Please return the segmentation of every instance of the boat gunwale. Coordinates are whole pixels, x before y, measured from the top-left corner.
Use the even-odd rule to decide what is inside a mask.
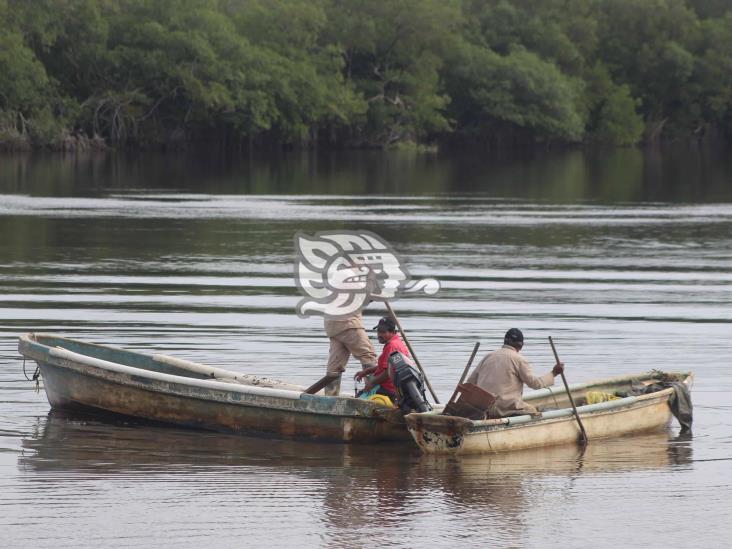
[[[252,387],[276,388],[301,392],[305,390],[305,386],[299,386],[264,377],[242,374],[221,368],[207,365],[168,355],[157,353],[147,353],[129,350],[116,345],[105,345],[73,339],[52,333],[33,332],[20,335],[19,339],[28,343],[45,347],[50,349],[55,347],[39,340],[46,339],[52,339],[101,351],[112,351],[144,358],[158,365],[169,366],[182,369],[192,373],[205,376],[201,379],[209,379],[222,380]],[[80,355],[91,358],[98,358],[80,351]],[[148,368],[141,368],[142,370],[155,371]],[[113,363],[128,366],[119,362]]]
[[[570,392],[586,389],[598,386],[611,385],[636,381],[641,381],[653,379],[657,377],[651,371],[642,374],[611,377],[585,382],[574,383],[568,385]],[[552,386],[532,391],[522,397],[524,401],[536,400],[548,396],[560,396],[567,393],[563,387],[556,387]],[[693,372],[670,372],[668,373],[685,376],[682,382],[685,383],[689,380],[693,380]]]
[[[552,412],[562,412],[561,415],[542,416],[537,418],[527,415],[476,422],[467,429],[466,434],[516,429],[562,422],[572,422],[576,421],[572,408],[565,408]],[[628,402],[618,405],[619,400],[613,401],[614,406],[600,407],[589,410],[585,409],[607,403],[601,403],[577,407],[579,414],[581,418],[608,415],[624,410],[638,409],[654,404],[658,400],[665,400],[669,397],[667,391],[673,391],[669,388],[647,395],[642,395],[620,399]],[[515,421],[520,418],[529,418],[523,421]]]

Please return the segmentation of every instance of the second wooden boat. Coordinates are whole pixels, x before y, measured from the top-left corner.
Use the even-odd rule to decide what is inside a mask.
[[[431,454],[473,454],[501,452],[546,446],[577,443],[579,439],[579,428],[564,388],[553,387],[529,393],[523,399],[542,412],[537,418],[527,415],[497,419],[476,420],[444,415],[434,412],[409,414],[406,418],[408,429],[422,451]],[[673,387],[660,388],[661,384],[675,381],[690,389],[693,378],[692,373],[663,374],[658,371],[643,375],[608,379],[582,384],[569,385],[577,405],[577,409],[589,439],[614,437],[666,428],[673,416],[669,401],[676,396]],[[632,395],[652,386],[660,389],[646,394]],[[588,403],[595,400],[607,400],[602,402]]]

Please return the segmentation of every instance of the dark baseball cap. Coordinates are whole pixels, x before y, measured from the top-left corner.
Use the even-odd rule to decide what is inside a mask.
[[[396,332],[396,324],[394,320],[390,317],[382,317],[376,326],[374,326],[373,330],[389,331]]]
[[[510,328],[506,333],[504,337],[504,343],[509,344],[514,343],[518,343],[523,344],[524,340],[524,336],[520,330],[516,328]]]

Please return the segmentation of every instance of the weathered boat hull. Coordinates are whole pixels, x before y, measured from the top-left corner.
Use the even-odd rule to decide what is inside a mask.
[[[21,338],[19,348],[22,355],[35,360],[39,365],[47,397],[53,408],[86,408],[183,426],[220,431],[346,442],[410,441],[403,421],[389,409],[367,401],[345,397],[330,397],[306,394],[283,384],[286,388],[247,385],[237,381],[241,376],[228,372],[166,357],[144,355],[103,346],[92,345],[53,336],[32,334]],[[76,351],[85,351],[96,356],[82,355]],[[193,377],[181,375],[184,371]],[[121,360],[113,362],[104,358]]]
[[[406,419],[408,428],[414,439],[423,452],[433,454],[473,454],[501,452],[554,445],[578,443],[580,433],[578,424],[571,410],[566,408],[542,414],[541,418],[526,416],[493,420],[476,421],[430,413],[408,415]],[[579,407],[578,410],[589,439],[608,438],[663,429],[667,427],[672,417],[669,400],[674,390],[669,388],[650,394]],[[554,390],[544,391],[526,399],[535,404],[541,401],[563,402],[561,395]],[[606,380],[591,387],[613,387],[613,380]],[[587,389],[588,385],[574,385],[573,395]],[[684,380],[688,387],[693,377],[689,373]],[[627,383],[630,378],[618,378],[615,383]]]

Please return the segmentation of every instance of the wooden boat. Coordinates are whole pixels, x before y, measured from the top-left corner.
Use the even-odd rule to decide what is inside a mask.
[[[54,409],[84,408],[184,426],[220,431],[348,442],[399,441],[409,442],[410,438],[400,411],[362,399],[305,394],[304,388],[261,377],[244,375],[163,355],[149,355],[108,346],[91,344],[50,334],[27,334],[19,338],[19,353],[26,358],[35,360],[38,364],[49,403]]]
[[[579,442],[579,428],[564,387],[552,387],[528,393],[523,399],[543,413],[538,418],[527,415],[497,419],[477,420],[441,415],[437,412],[413,413],[406,416],[407,427],[422,451],[429,454],[470,454],[491,453]],[[659,381],[659,371],[643,375],[608,379],[589,383],[569,385],[589,440],[613,437],[666,428],[672,416],[669,400],[674,392],[672,387],[647,394],[617,398],[618,394],[627,394],[640,385],[648,386]],[[692,373],[668,374],[690,388],[694,377]],[[600,398],[604,396],[615,399],[587,405],[588,397]]]

